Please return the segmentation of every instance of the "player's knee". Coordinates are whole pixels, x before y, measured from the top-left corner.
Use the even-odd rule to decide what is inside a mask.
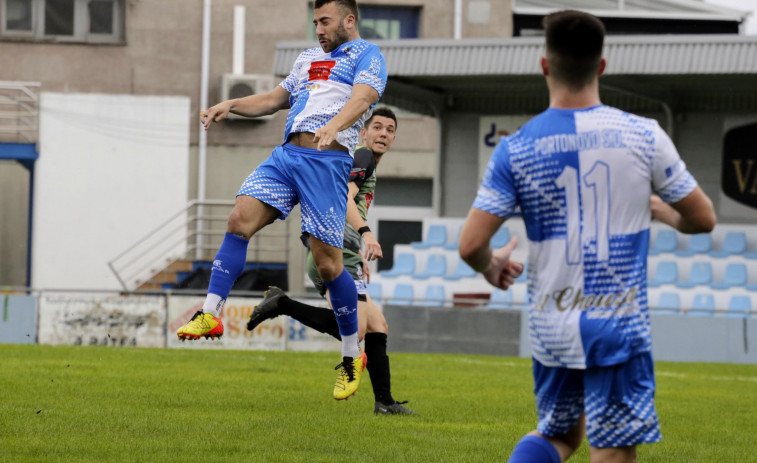
[[[235,207],[229,216],[227,223],[227,231],[236,235],[244,237],[245,239],[249,239],[252,234],[248,232],[249,226],[249,220],[246,218],[244,213],[240,209]]]
[[[319,275],[323,281],[328,282],[332,281],[340,275],[342,270],[342,266],[330,259],[321,258],[316,263],[317,270]]]

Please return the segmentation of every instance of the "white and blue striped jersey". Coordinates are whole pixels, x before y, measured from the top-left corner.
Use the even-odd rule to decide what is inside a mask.
[[[528,265],[529,325],[533,356],[544,365],[582,369],[587,367],[615,365],[651,349],[650,321],[647,303],[646,270],[651,215],[650,194],[655,191],[667,203],[676,202],[689,194],[697,185],[668,136],[655,120],[644,118],[604,105],[578,110],[549,109],[532,119],[514,134],[501,139],[491,158],[473,207],[504,218],[512,217],[520,207],[529,241]]]
[[[387,83],[387,72],[384,58],[377,45],[361,39],[357,39],[342,44],[330,53],[326,53],[319,47],[314,47],[303,52],[298,56],[288,77],[279,85],[290,93],[289,103],[291,108],[288,114],[285,131],[285,141],[292,132],[313,132],[322,127],[340,111],[351,97],[352,89],[355,84],[367,84],[374,88],[381,97]],[[372,107],[350,127],[340,132],[337,137],[337,142],[346,147],[352,156],[358,142],[359,134],[364,122],[372,114]]]

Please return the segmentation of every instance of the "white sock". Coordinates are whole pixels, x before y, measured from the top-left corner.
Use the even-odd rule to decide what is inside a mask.
[[[216,318],[220,317],[221,311],[225,302],[219,295],[208,293],[205,301],[201,310],[205,313],[212,313]]]
[[[341,335],[342,341],[342,356],[347,357],[356,358],[360,356],[360,352],[358,334],[356,331],[354,334],[345,336],[346,335]]]

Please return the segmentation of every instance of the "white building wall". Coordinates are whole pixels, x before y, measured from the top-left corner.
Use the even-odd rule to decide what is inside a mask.
[[[186,97],[41,93],[39,158],[35,167],[31,285],[38,288],[86,289],[122,289],[108,266],[108,262],[186,205],[188,190],[190,99]]]

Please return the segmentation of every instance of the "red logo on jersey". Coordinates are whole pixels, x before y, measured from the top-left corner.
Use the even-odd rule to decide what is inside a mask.
[[[369,209],[372,203],[374,197],[374,193],[372,192],[365,195],[366,205],[366,210]]]
[[[329,61],[317,61],[311,62],[310,67],[308,71],[309,75],[308,81],[321,80],[328,80],[332,69],[335,65],[336,61],[331,60]]]

